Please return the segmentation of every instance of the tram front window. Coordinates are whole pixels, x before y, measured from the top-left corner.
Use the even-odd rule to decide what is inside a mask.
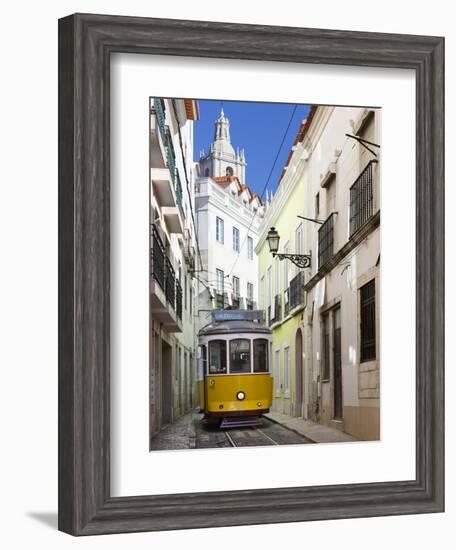
[[[227,374],[226,356],[226,340],[214,340],[209,343],[209,374]]]
[[[253,342],[254,364],[254,372],[268,372],[268,339],[255,339]]]
[[[230,373],[247,373],[251,372],[250,361],[250,340],[246,339],[235,339],[230,341]]]

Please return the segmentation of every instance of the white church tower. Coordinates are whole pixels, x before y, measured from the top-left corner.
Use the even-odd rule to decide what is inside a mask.
[[[211,321],[211,310],[229,308],[256,309],[258,301],[258,260],[254,251],[257,243],[259,227],[264,214],[264,207],[259,197],[245,183],[246,164],[244,150],[235,152],[230,137],[230,123],[222,108],[219,118],[215,122],[214,140],[207,155],[201,152],[199,162],[199,175],[195,183],[195,206],[197,218],[197,232],[203,268],[198,274],[199,287],[198,292],[198,322],[200,328]]]
[[[243,149],[235,151],[231,143],[230,134],[230,126],[229,119],[225,117],[224,111],[222,107],[219,118],[215,122],[215,127],[214,140],[210,147],[210,151],[205,157],[203,152],[199,160],[200,167],[200,175],[206,177],[214,177],[235,176],[239,179],[240,183],[245,184],[245,175],[246,163],[244,151]]]

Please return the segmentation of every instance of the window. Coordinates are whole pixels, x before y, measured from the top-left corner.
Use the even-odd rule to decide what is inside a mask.
[[[264,275],[263,275],[260,280],[259,294],[259,302],[260,308],[264,310],[265,308],[265,279]]]
[[[268,372],[268,339],[255,339],[253,342],[253,356],[254,360],[253,367],[254,372]]]
[[[350,188],[350,237],[369,220],[373,214],[373,163],[369,162],[356,180]]]
[[[275,293],[277,296],[280,292],[280,261],[278,256],[276,256],[275,259]]]
[[[253,260],[253,239],[252,237],[248,237],[247,240],[247,246],[248,258],[249,260]]]
[[[315,218],[318,219],[320,215],[320,195],[318,192],[315,197]]]
[[[319,269],[323,267],[333,256],[334,252],[334,214],[331,214],[320,227],[318,231],[318,265]]]
[[[281,392],[281,378],[280,357],[280,349],[276,349],[275,352],[274,364],[275,376],[274,375],[275,392],[276,396],[280,396]]]
[[[233,294],[237,297],[239,297],[240,291],[240,282],[238,277],[234,276],[233,277]]]
[[[251,373],[250,360],[250,340],[246,339],[235,339],[230,341],[230,373]]]
[[[226,176],[233,176],[233,168],[230,166],[229,165],[226,169]]]
[[[184,307],[186,311],[187,309],[187,275],[184,275]]]
[[[360,288],[360,317],[361,321],[360,326],[360,337],[361,341],[360,360],[362,362],[368,361],[376,359],[376,322],[375,299],[375,278],[368,283]]]
[[[223,294],[224,292],[224,273],[221,269],[216,269],[216,274],[217,294]]]
[[[253,298],[254,288],[253,284],[248,282],[247,285],[247,299],[251,302],[253,302]]]
[[[240,238],[239,229],[235,227],[233,227],[233,250],[239,252],[240,248]]]
[[[205,171],[205,177],[208,177],[209,175],[209,168],[206,168]]]
[[[329,313],[322,316],[322,380],[329,380],[330,376],[330,318]]]
[[[214,340],[209,343],[209,374],[227,374],[226,355],[226,340]]]
[[[290,392],[290,349],[288,346],[284,348],[284,391],[287,396],[289,396]]]
[[[288,259],[283,261],[284,265],[284,289],[286,290],[289,286],[289,263]],[[288,253],[289,251],[289,242],[287,242],[284,248],[284,253]]]
[[[295,232],[295,246],[296,254],[303,254],[303,240],[302,223],[301,225],[300,223]],[[298,273],[299,269],[296,265],[297,269],[296,270]]]
[[[224,221],[221,217],[216,217],[216,239],[218,243],[224,244]]]

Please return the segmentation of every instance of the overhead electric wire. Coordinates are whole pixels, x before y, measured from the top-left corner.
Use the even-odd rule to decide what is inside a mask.
[[[282,139],[278,150],[261,195],[260,194],[260,199],[263,200],[263,197],[267,189],[268,185],[276,164],[290,127],[297,109],[298,105],[295,104],[286,129]],[[229,274],[224,277],[230,277],[235,267],[240,256],[240,254],[249,235],[249,232],[252,226],[258,211],[258,208],[253,215],[245,236],[240,247]]]

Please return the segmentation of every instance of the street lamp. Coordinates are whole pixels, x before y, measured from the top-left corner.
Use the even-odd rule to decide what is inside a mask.
[[[306,255],[300,254],[277,253],[278,250],[280,237],[277,231],[274,227],[271,227],[267,235],[267,239],[269,247],[270,252],[272,253],[273,257],[277,257],[281,260],[288,259],[300,268],[311,268],[311,254]]]

